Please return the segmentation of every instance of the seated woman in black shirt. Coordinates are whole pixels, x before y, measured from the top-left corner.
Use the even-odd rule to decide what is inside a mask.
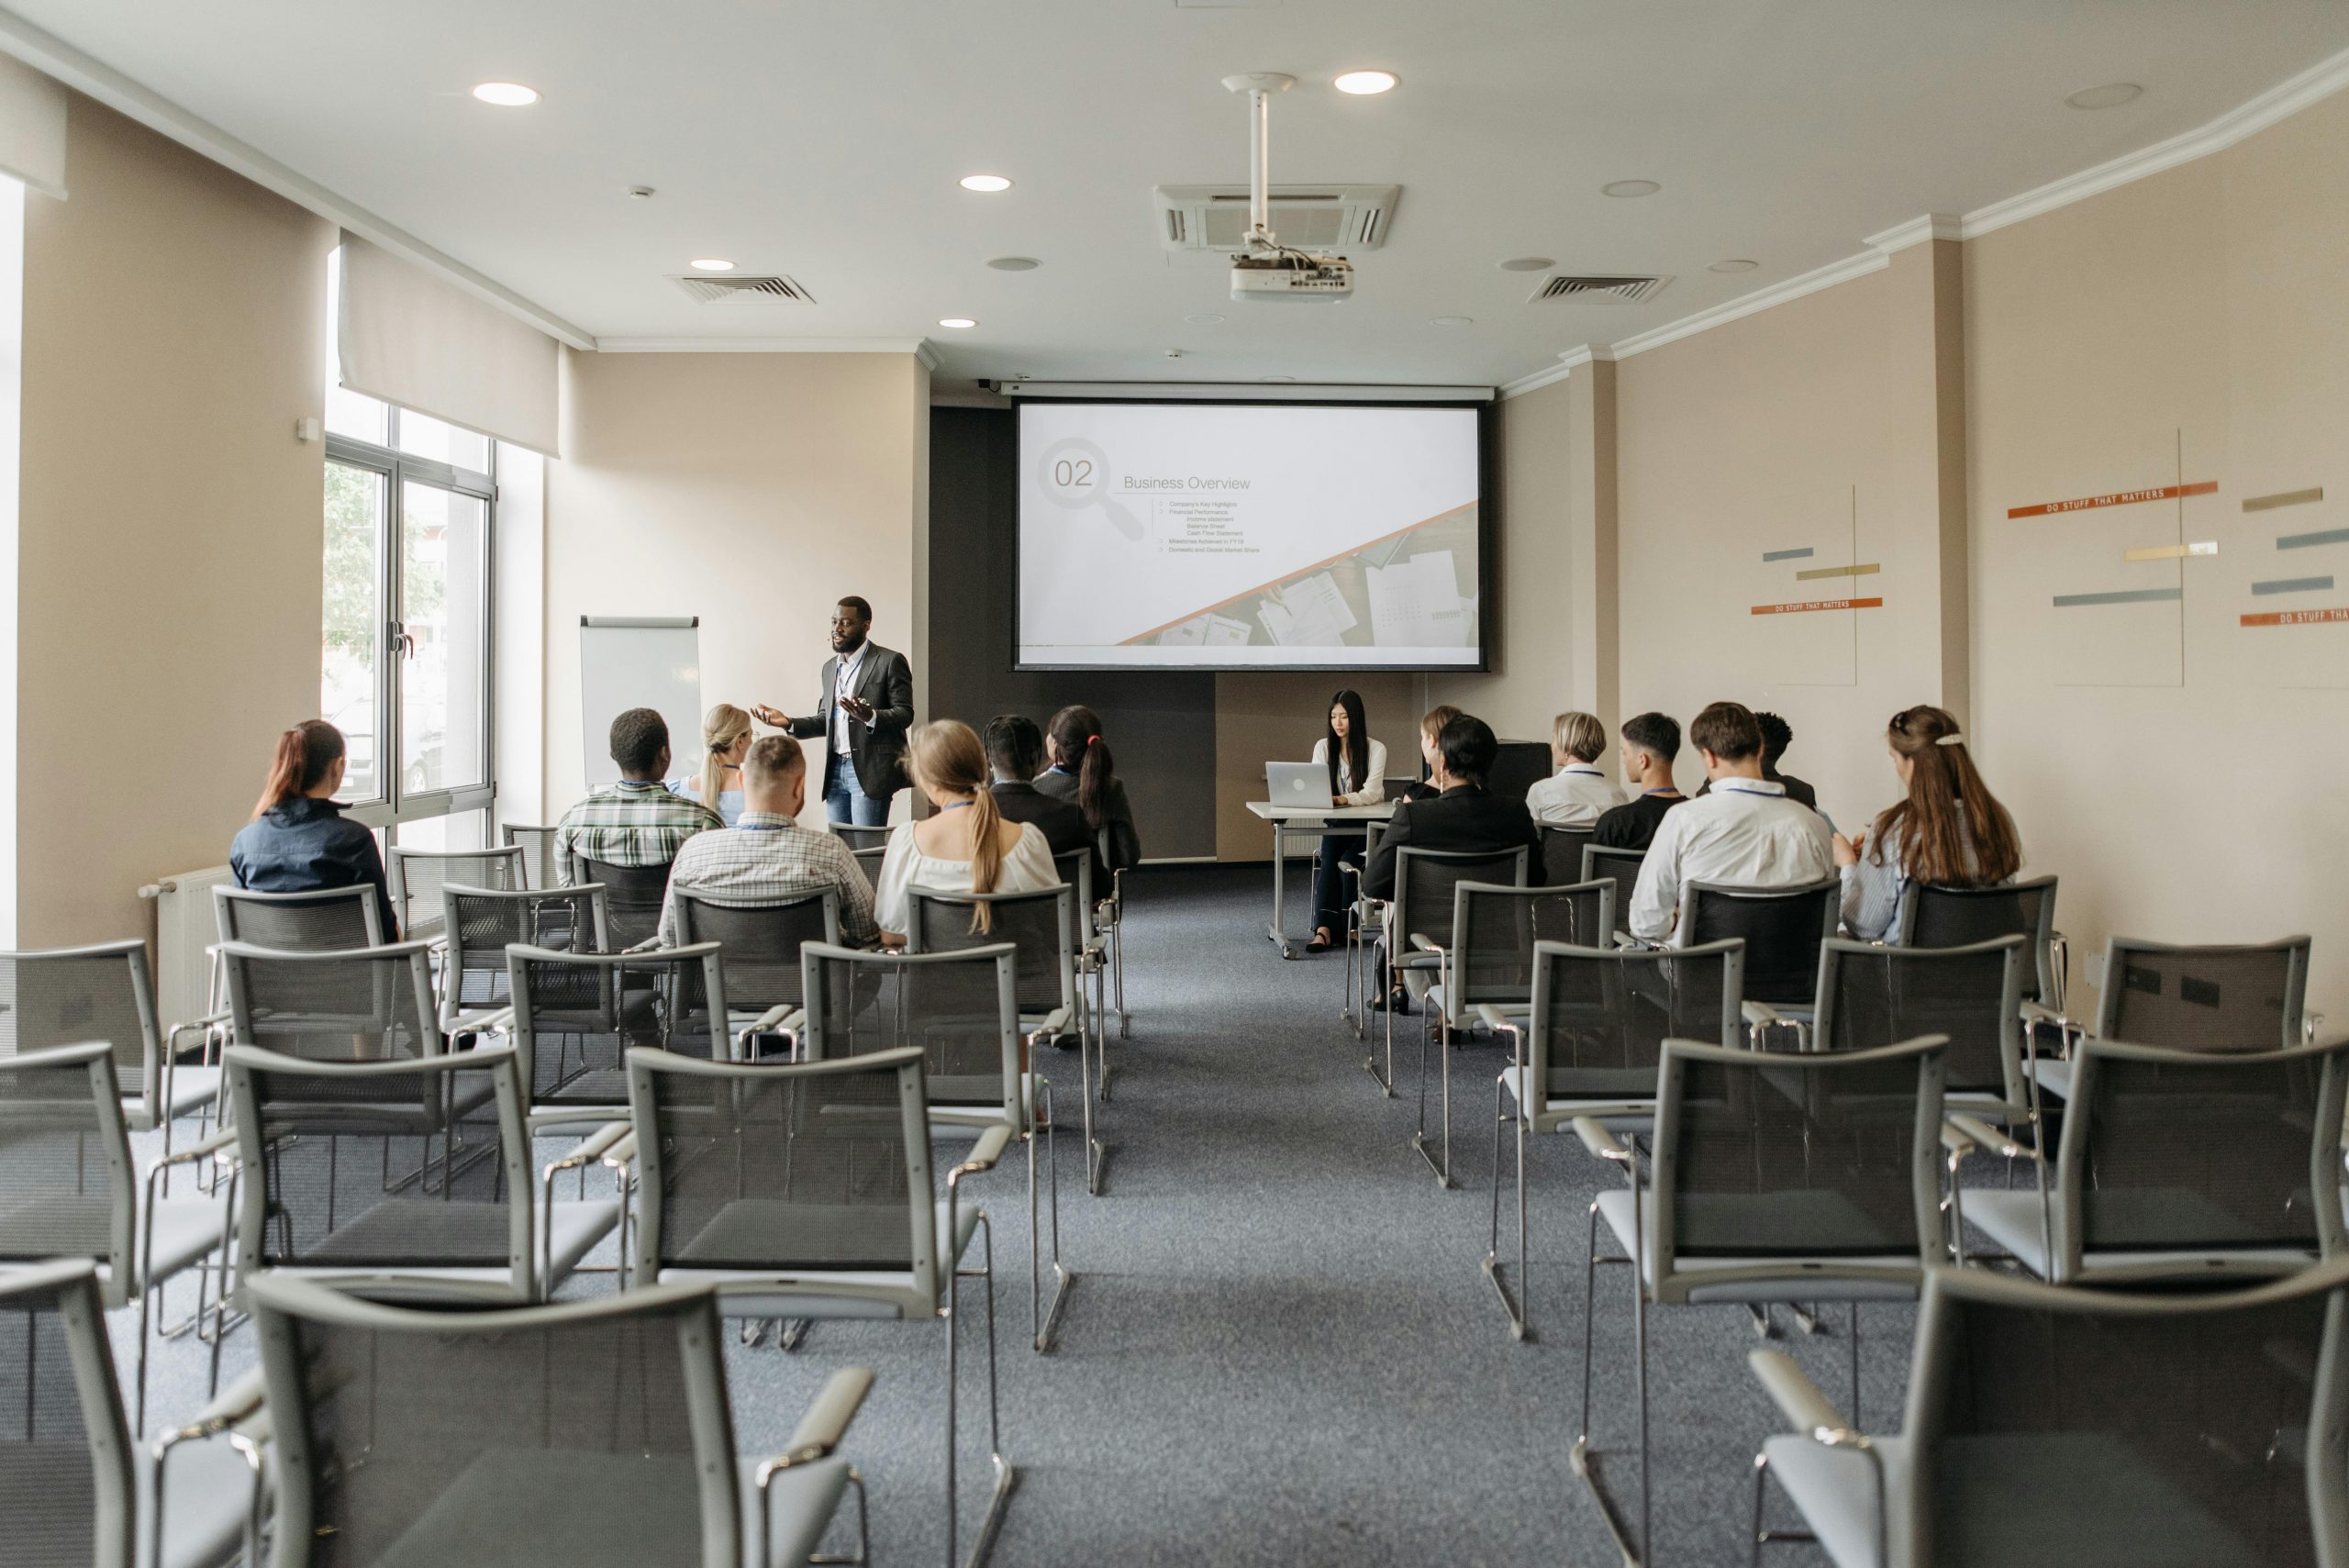
[[[308,892],[364,884],[373,888],[385,940],[398,938],[382,860],[372,830],[340,817],[342,807],[331,798],[343,781],[348,758],[343,736],[324,720],[307,720],[281,734],[268,778],[252,819],[232,840],[229,862],[237,887],[270,893]]]

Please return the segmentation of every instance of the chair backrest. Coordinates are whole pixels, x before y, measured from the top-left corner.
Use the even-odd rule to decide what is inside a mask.
[[[2218,1053],[2087,1039],[2078,1048],[2059,1149],[2054,1227],[2061,1281],[2077,1277],[2084,1252],[2188,1253],[2241,1249],[2303,1248],[2331,1256],[2343,1250],[2342,1126],[2347,1036],[2315,1045],[2274,1051]],[[2163,1272],[2158,1257],[2147,1258],[2146,1273]],[[2196,1275],[2210,1273],[2210,1264],[2195,1261]]]
[[[1454,1017],[1464,1017],[1479,1004],[1521,1009],[1531,1003],[1535,942],[1542,941],[1596,947],[1609,942],[1612,918],[1612,886],[1603,883],[1554,886],[1525,887],[1465,881],[1454,884],[1450,983],[1458,993],[1446,1005]]]
[[[132,1277],[135,1195],[128,1137],[107,1046],[98,1040],[0,1057],[0,1267],[75,1257],[107,1266],[118,1299]]]
[[[1077,936],[1080,942],[1089,942],[1095,934],[1094,908],[1096,898],[1093,875],[1094,854],[1089,849],[1058,852],[1052,857],[1062,883],[1075,891],[1075,907],[1078,924]]]
[[[1074,888],[1063,884],[1026,893],[982,895],[942,892],[916,885],[908,889],[907,951],[915,953],[955,951],[1010,941],[1019,952],[1017,993],[1020,1013],[1033,1016],[1076,1006],[1075,957],[1080,939]],[[972,930],[973,911],[983,905],[991,912],[991,929]]]
[[[212,889],[219,940],[292,951],[339,951],[381,945],[384,940],[379,905],[373,886],[362,884],[329,889],[273,894],[223,884]]]
[[[386,1306],[297,1278],[262,1275],[248,1283],[276,1449],[277,1568],[326,1564],[517,1560],[533,1554],[509,1543],[593,1542],[596,1562],[733,1563],[745,1562],[741,1479],[725,1385],[722,1326],[707,1290],[649,1288],[553,1306],[493,1312],[448,1312]]]
[[[2051,1006],[2063,993],[2061,977],[2054,973],[2053,942],[2058,878],[2052,875],[1987,886],[1959,886],[1911,882],[1906,884],[1898,918],[1901,946],[1928,948],[1965,947],[2010,935],[2021,935],[2027,940],[2029,959],[2021,999]]]
[[[621,954],[567,952],[517,944],[506,951],[514,1014],[512,1038],[529,1105],[534,1110],[616,1106],[626,1103],[625,1051],[637,1044],[660,1043],[682,1054],[730,1055],[731,1033],[708,1028],[707,1004],[698,1004],[699,1029],[687,1027],[678,998],[717,996],[727,1005],[727,981],[717,943],[704,942],[689,947]]]
[[[1414,934],[1448,946],[1453,940],[1454,889],[1462,881],[1525,886],[1530,851],[1523,846],[1495,851],[1466,851],[1421,849],[1407,845],[1397,850],[1390,938],[1396,956],[1408,956]]]
[[[1695,1040],[1734,1047],[1741,1036],[1742,946],[1734,940],[1700,948],[1664,951],[1622,949],[1603,945],[1599,942],[1572,945],[1544,941],[1536,946],[1528,1061],[1535,1080],[1554,1096],[1621,1102],[1651,1102],[1656,1095],[1663,1044],[1668,1039]]]
[[[2099,1038],[2194,1051],[2273,1051],[2300,1043],[2304,997],[2312,939],[2300,935],[2265,944],[2177,946],[2115,936],[2109,940],[2097,1028]]]
[[[1614,906],[1620,917],[1627,912],[1645,856],[1645,851],[1622,849],[1592,843],[1585,847],[1579,875],[1581,881],[1608,880],[1616,883]]]
[[[521,825],[501,824],[501,844],[523,848],[526,885],[534,888],[551,888],[558,884],[554,846],[558,828],[551,825]]]
[[[485,1047],[407,1060],[329,1063],[234,1045],[224,1055],[241,1170],[236,1234],[239,1279],[270,1266],[326,1270],[364,1280],[363,1288],[399,1294],[398,1281],[436,1270],[506,1271],[506,1279],[476,1283],[468,1294],[518,1304],[534,1298],[533,1184],[517,1054],[510,1046]],[[451,1166],[459,1135],[472,1147],[490,1146],[495,1156],[470,1169]],[[404,1187],[384,1173],[407,1168],[420,1145],[426,1157],[418,1180]]]
[[[128,1568],[135,1559],[136,1507],[130,1435],[121,1407],[98,1284],[89,1262],[76,1261],[0,1271],[0,1363],[9,1370],[0,1380],[0,1519],[6,1520],[0,1552],[11,1564],[96,1564],[98,1568]]]
[[[427,851],[393,847],[387,855],[386,876],[388,890],[404,936],[411,940],[436,937],[441,932],[443,917],[442,888],[450,884],[482,889],[519,889],[527,886],[523,846],[512,846],[464,851]]]
[[[802,1045],[809,1061],[837,1060],[913,1046],[923,1052],[925,1089],[932,1106],[954,1106],[987,1111],[1023,1131],[1030,1126],[1021,1080],[1021,1043],[1016,991],[1017,949],[1008,941],[981,948],[917,954],[875,952],[811,943],[802,950],[807,1025]]]
[[[1587,827],[1543,825],[1540,827],[1542,841],[1541,862],[1541,880],[1551,885],[1564,885],[1583,882],[1583,851],[1591,844],[1594,828]]]
[[[937,1310],[949,1262],[940,1258],[922,1052],[911,1047],[794,1064],[699,1062],[641,1049],[629,1052],[629,1100],[640,1160],[640,1208],[632,1242],[631,1279],[662,1283],[718,1272],[736,1289],[756,1288],[745,1274],[771,1280],[815,1272],[874,1272],[906,1276],[892,1287],[909,1316]]]
[[[1945,1035],[1944,1084],[1947,1093],[1992,1094],[2009,1106],[2024,1107],[2030,1099],[2022,1062],[2019,1002],[2028,959],[2027,939],[2019,933],[1963,947],[1932,948],[1887,947],[1833,938],[1821,944],[1812,1034],[1817,1050],[1867,1050],[1929,1034]]]
[[[1669,1040],[1664,1047],[1654,1140],[1654,1264],[1659,1296],[1669,1297],[1682,1260],[1732,1258],[1784,1261],[1787,1272],[1816,1263],[1815,1274],[1909,1282],[1945,1259],[1941,1207],[1942,1040],[1931,1037],[1864,1051],[1783,1054]],[[1684,1277],[1723,1283],[1714,1270]]]
[[[840,945],[839,891],[831,887],[785,899],[751,902],[692,892],[680,887],[674,894],[681,945],[716,942],[722,955],[726,1006],[734,1011],[764,1010],[775,1005],[801,1005],[801,949],[807,941]],[[707,1006],[696,985],[689,995],[687,1007]]]
[[[1960,1568],[2157,1562],[2210,1568],[2314,1568],[2349,1561],[2343,1429],[2349,1417],[2349,1271],[2333,1263],[2253,1289],[2222,1293],[2122,1291],[2054,1286],[1973,1268],[1933,1271],[1918,1320],[1907,1426],[1909,1483],[1895,1493],[1893,1561]]]
[[[581,884],[593,883],[605,886],[607,909],[607,945],[615,949],[625,949],[656,938],[672,862],[665,862],[645,866],[625,866],[583,855],[573,854],[571,882]]]
[[[1745,940],[1745,994],[1748,998],[1774,1004],[1809,1005],[1814,1000],[1821,944],[1835,932],[1840,913],[1841,882],[1833,879],[1785,887],[1755,888],[1699,882],[1686,884],[1681,891],[1676,940],[1682,945],[1700,945],[1734,937]]]
[[[444,1029],[452,1029],[461,1011],[501,1006],[511,1001],[507,949],[517,944],[550,949],[599,951],[605,947],[607,917],[604,891],[598,884],[544,889],[488,890],[451,884],[443,887],[446,951],[441,970],[441,1022]]]
[[[864,875],[869,888],[877,889],[882,866],[886,855],[886,844],[860,848],[851,847],[852,857]]]
[[[888,826],[857,825],[832,821],[828,825],[830,831],[844,841],[852,851],[877,848],[885,849],[888,840],[894,829]]]
[[[0,952],[0,1059],[97,1040],[109,1044],[119,1091],[142,1104],[151,1126],[160,1087],[161,1036],[144,942],[135,940],[73,949]]]
[[[443,1048],[431,970],[429,942],[416,941],[338,952],[287,951],[225,942],[218,949],[228,994],[234,1042],[306,1060],[342,1062],[403,1060],[438,1053]]]

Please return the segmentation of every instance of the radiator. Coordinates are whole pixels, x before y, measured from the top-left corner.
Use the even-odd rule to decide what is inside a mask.
[[[156,901],[156,1002],[163,1029],[207,1016],[211,1011],[212,971],[209,949],[218,939],[212,888],[230,882],[231,869],[224,865],[167,876],[139,889],[140,897]]]

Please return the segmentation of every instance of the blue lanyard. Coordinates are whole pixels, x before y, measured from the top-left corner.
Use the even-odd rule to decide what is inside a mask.
[[[974,805],[974,801],[965,800],[952,803],[938,807],[940,814],[952,810],[966,808]]]

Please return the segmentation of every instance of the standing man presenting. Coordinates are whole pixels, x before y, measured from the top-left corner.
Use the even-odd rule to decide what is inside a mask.
[[[902,760],[914,711],[910,667],[903,655],[869,641],[872,610],[865,599],[852,595],[841,599],[831,622],[830,643],[834,655],[823,667],[821,692],[814,717],[792,718],[764,704],[752,709],[759,720],[799,739],[824,737],[823,795],[829,821],[863,826],[885,826],[892,795],[907,783]]]

